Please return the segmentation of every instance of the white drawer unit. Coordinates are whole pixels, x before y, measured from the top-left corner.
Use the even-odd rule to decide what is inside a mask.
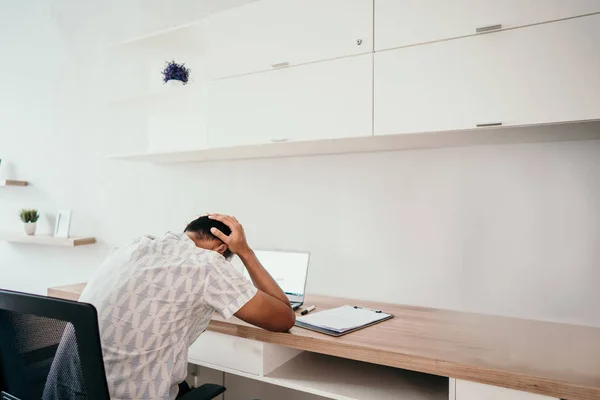
[[[242,400],[257,398],[268,400],[280,400],[284,398],[305,399],[376,400],[449,400],[448,378],[409,371],[386,366],[346,359],[309,352],[298,354],[281,352],[282,347],[276,348],[276,352],[265,351],[265,359],[271,360],[261,373],[243,371],[222,364],[229,361],[223,357],[218,358],[215,363],[200,363],[201,366],[225,372],[226,399]],[[203,370],[199,378],[214,376],[214,371]],[[195,364],[199,363],[190,357],[190,363]],[[284,387],[293,391],[283,390]],[[241,353],[242,358],[246,353]]]
[[[451,392],[450,400],[454,400],[559,400],[559,399],[531,393],[477,383],[460,380],[456,380],[455,385],[455,398]]]
[[[269,373],[278,367],[300,354],[302,351],[281,346],[213,332],[206,331],[190,346],[188,358],[189,363],[215,368],[221,370],[229,370],[261,376]]]
[[[593,0],[453,0],[375,0],[375,50],[380,50],[465,36],[493,30],[513,28],[593,13],[600,12],[600,1]]]
[[[208,147],[228,147],[290,141],[305,141],[346,137],[372,136],[372,54],[358,56],[214,81],[210,83],[208,99]]]
[[[469,129],[491,124],[514,126],[600,119],[600,59],[597,55],[597,47],[600,42],[600,14],[518,29],[383,52],[375,54],[374,135]]]
[[[208,77],[212,79],[243,74],[328,59],[371,52],[373,48],[373,0],[261,0],[233,9],[212,15],[203,21]]]

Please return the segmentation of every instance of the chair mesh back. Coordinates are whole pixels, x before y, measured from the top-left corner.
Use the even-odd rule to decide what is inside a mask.
[[[5,310],[0,310],[0,389],[14,397],[4,395],[0,399],[39,400],[39,399],[50,400],[88,399],[86,393],[80,360],[80,355],[73,325],[65,321],[30,314],[26,314]]]

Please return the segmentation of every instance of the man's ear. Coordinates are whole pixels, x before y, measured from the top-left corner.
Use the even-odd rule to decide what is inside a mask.
[[[215,251],[222,255],[227,251],[227,247],[228,248],[226,244],[223,243],[219,245]]]

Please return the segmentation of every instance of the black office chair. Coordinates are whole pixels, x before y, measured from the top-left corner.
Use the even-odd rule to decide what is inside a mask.
[[[3,290],[0,289],[0,400],[110,400],[102,356],[96,308],[89,304]],[[210,400],[224,392],[225,388],[219,385],[205,384],[181,397],[177,400]]]

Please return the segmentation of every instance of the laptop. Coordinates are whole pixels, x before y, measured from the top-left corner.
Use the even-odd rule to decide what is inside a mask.
[[[304,304],[305,291],[310,257],[310,253],[306,252],[278,250],[254,250],[257,258],[285,293],[293,309],[297,310],[300,306]],[[243,273],[246,278],[250,279],[248,272],[243,266],[242,262],[236,257],[235,262],[236,266],[243,269]]]

